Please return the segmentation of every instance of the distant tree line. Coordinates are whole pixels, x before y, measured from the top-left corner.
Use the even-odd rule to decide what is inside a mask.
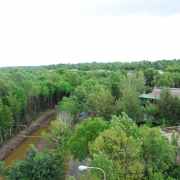
[[[175,59],[171,60],[158,60],[154,62],[153,62],[146,60],[135,62],[111,62],[105,63],[99,62],[101,63],[96,62],[88,63],[79,63],[75,64],[71,63],[67,64],[54,64],[46,66],[41,66],[48,69],[49,70],[58,69],[56,68],[61,68],[69,70],[71,69],[75,69],[83,71],[100,70],[107,70],[114,71],[122,69],[120,70],[144,70],[150,68],[160,69],[164,70],[169,67],[172,67],[177,68],[180,64],[180,59],[177,60]]]

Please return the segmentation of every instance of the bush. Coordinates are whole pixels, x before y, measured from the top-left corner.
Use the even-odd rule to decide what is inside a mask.
[[[177,168],[173,168],[170,170],[173,170],[169,173],[171,177],[176,178],[174,179],[179,179],[180,175],[180,165],[178,165]]]
[[[148,127],[152,127],[152,120],[148,120],[147,119],[146,124]]]
[[[157,125],[159,126],[163,126],[163,121],[165,120],[161,119],[158,119],[156,122]]]
[[[55,180],[60,179],[60,178],[62,175],[62,171],[57,164],[55,159],[53,157],[46,154],[39,153],[34,147],[32,144],[31,147],[28,153],[23,161],[20,161],[16,163],[13,163],[9,166],[3,169],[1,168],[2,175],[6,177],[7,177],[8,180],[16,180],[14,179],[23,180]]]

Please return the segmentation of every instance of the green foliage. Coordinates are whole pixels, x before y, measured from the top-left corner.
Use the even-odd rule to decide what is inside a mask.
[[[176,168],[172,168],[170,171],[170,173],[169,173],[172,178],[174,178],[174,180],[178,180],[180,176],[180,163]]]
[[[72,133],[71,129],[69,125],[65,123],[60,120],[56,120],[51,122],[51,127],[50,125],[49,130],[46,134],[46,132],[42,132],[42,138],[45,139],[49,146],[45,149],[44,148],[44,153],[54,158],[54,160],[58,166],[58,167],[64,171],[66,171],[67,165],[66,166],[68,157],[70,154],[68,143],[69,138],[71,137]]]
[[[158,119],[157,118],[156,123],[158,126],[163,126],[164,122],[164,119]]]
[[[4,144],[4,140],[6,140],[7,136],[9,139],[10,135],[7,130],[9,126],[13,124],[14,120],[13,122],[13,115],[9,106],[3,104],[3,102],[0,97],[0,145]]]
[[[80,109],[80,103],[79,105],[77,96],[70,96],[69,98],[67,97],[63,97],[62,101],[60,101],[56,107],[56,109],[58,109],[60,111],[64,111],[69,112],[75,117],[77,113]]]
[[[174,96],[170,93],[170,89],[168,88],[163,88],[161,92],[161,95],[157,105],[159,112],[163,118],[168,119],[172,121],[173,122],[169,124],[176,124],[176,122],[179,118],[180,114],[179,107],[180,109],[180,99],[178,97]]]
[[[180,116],[180,101],[178,97],[172,96],[167,90],[163,90],[157,107],[149,105],[144,108],[140,105],[138,96],[145,88],[145,82],[149,81],[157,86],[180,87],[180,75],[179,70],[180,60],[164,60],[153,62],[145,61],[129,63],[123,63],[119,62],[113,63],[104,63],[66,64],[52,65],[44,67],[38,67],[8,68],[0,69],[0,137],[1,145],[10,135],[10,126],[13,124],[18,125],[31,122],[34,116],[39,112],[52,108],[57,104],[57,110],[70,112],[75,118],[81,111],[87,110],[94,117],[102,117],[108,121],[112,118],[110,125],[101,121],[97,123],[95,118],[95,124],[90,124],[94,121],[89,119],[89,124],[83,124],[81,130],[77,129],[69,142],[71,142],[70,146],[75,158],[82,159],[89,155],[88,144],[94,144],[97,138],[101,137],[100,144],[103,138],[109,140],[106,147],[109,152],[103,153],[101,149],[97,152],[92,153],[92,163],[99,165],[105,169],[110,179],[119,178],[119,173],[124,173],[127,179],[133,178],[128,176],[127,172],[136,171],[131,169],[130,158],[133,154],[128,154],[132,147],[135,152],[135,168],[140,167],[144,157],[136,153],[140,149],[147,154],[154,151],[142,149],[141,148],[149,145],[145,143],[147,137],[150,139],[150,134],[156,139],[151,142],[156,144],[161,140],[165,144],[164,149],[169,148],[169,144],[157,133],[152,134],[148,128],[144,138],[139,128],[133,122],[143,120],[143,114],[158,116],[158,118],[166,118],[166,125],[176,124],[176,122]],[[70,136],[70,128],[63,124],[54,123],[51,135],[46,136],[46,138],[51,138],[55,144],[57,149],[47,151],[55,159],[59,158],[59,162],[58,166],[62,167],[60,162],[64,162],[68,151],[68,147],[67,142]],[[168,179],[169,169],[171,162],[167,157],[168,162],[164,162],[165,156],[158,158],[163,163],[160,165],[156,162],[157,166],[163,170],[159,172],[156,171],[157,167],[151,163],[152,158],[149,154],[147,162],[148,166],[145,173],[147,177],[153,179]],[[123,158],[127,160],[130,169],[120,171],[119,162],[124,161],[122,157],[118,162],[113,161],[114,154],[110,156],[110,152],[116,153],[122,151],[121,148],[125,148],[125,145],[129,145]],[[166,70],[163,74],[159,74],[152,68],[161,68]],[[98,172],[91,172],[94,178],[98,179],[102,175]],[[117,168],[117,172],[109,173],[108,169],[112,166]],[[127,115],[123,114],[119,117],[111,116],[120,114],[123,110]],[[176,146],[176,135],[171,146]],[[76,69],[80,71],[68,71],[65,69]],[[115,141],[123,142],[121,146]],[[117,139],[119,135],[123,135],[121,139]],[[147,121],[147,125],[151,125],[150,121]],[[155,153],[155,158],[160,155]],[[135,140],[137,140],[137,146],[135,146]],[[111,135],[109,131],[112,133],[112,137],[107,137]],[[139,141],[142,143],[139,148]],[[150,144],[151,140],[146,142]],[[109,145],[113,145],[111,149]],[[166,152],[162,150],[162,154]],[[100,132],[105,133],[100,135]],[[101,163],[97,164],[99,160]],[[144,74],[140,70],[144,72]]]
[[[131,136],[128,137],[121,127],[117,128],[117,126],[115,126],[101,133],[100,133],[99,137],[96,138],[95,142],[90,144],[90,147],[89,145],[91,155],[98,154],[101,152],[104,154],[106,154],[107,158],[106,159],[110,161],[111,159],[112,163],[111,167],[109,170],[109,174],[112,167],[113,171],[111,175],[111,179],[141,179],[143,176],[143,165],[142,165],[139,157],[141,152],[141,141]],[[100,166],[105,168],[106,165],[102,160]]]
[[[70,72],[67,74],[67,79],[72,86],[75,87],[81,84],[82,84],[83,80],[83,77],[78,74],[77,72],[72,72],[74,73]]]
[[[42,139],[47,139],[48,143],[50,147],[55,146],[56,149],[51,152],[50,151],[52,150],[49,150],[50,155],[51,154],[53,153],[53,156],[59,156],[65,160],[69,154],[69,148],[67,143],[69,138],[71,137],[72,133],[71,129],[70,128],[69,124],[64,123],[60,120],[56,120],[51,122],[51,126],[49,127],[49,131],[46,133],[44,130],[42,133]],[[63,163],[62,161],[61,163]]]
[[[133,120],[128,117],[124,112],[121,117],[113,116],[110,122],[109,128],[103,131],[96,137],[94,141],[89,141],[89,150],[92,160],[90,163],[90,166],[102,168],[105,172],[107,176],[107,179],[129,179],[127,180],[136,179],[152,179],[150,180],[159,179],[173,179],[176,175],[172,176],[170,175],[171,169],[175,163],[175,156],[177,152],[177,137],[175,134],[172,143],[162,134],[158,128],[150,128],[147,126],[141,126],[140,128],[135,124]],[[102,177],[102,173],[98,171],[89,170],[87,179],[99,179]],[[87,143],[82,142],[81,147],[83,147]],[[175,175],[177,172],[175,170]]]
[[[69,140],[69,146],[73,155],[74,159],[79,159],[80,161],[87,157],[89,154],[88,143],[94,141],[96,137],[98,137],[100,132],[101,132],[108,128],[108,126],[107,122],[103,121],[103,119],[99,118],[94,118],[94,120],[90,119],[85,119],[82,124],[77,127],[74,134]]]
[[[122,104],[122,108],[125,113],[131,118],[135,121],[141,121],[143,118],[144,111],[145,111],[142,105],[141,104],[139,97],[138,97],[140,93],[141,93],[146,89],[145,84],[145,80],[143,75],[142,72],[133,72],[135,73],[130,73],[127,77],[122,83],[123,91]]]
[[[41,180],[55,180],[60,179],[62,175],[62,171],[58,166],[56,162],[53,157],[46,154],[42,154],[37,151],[32,145],[28,153],[25,157],[24,161],[20,161],[15,164],[16,163],[14,163],[7,167],[5,169],[3,172],[3,176],[5,176],[8,180],[12,180],[16,179],[21,180]]]
[[[130,88],[128,88],[123,91],[122,104],[123,111],[131,118],[135,121],[137,121],[137,122],[142,120],[143,119],[143,115],[145,110],[144,110],[143,106],[141,106],[140,100],[138,96],[139,94],[137,92]]]
[[[79,124],[80,119],[79,121],[79,118],[75,118],[73,121],[73,123],[75,126],[78,122]]]
[[[116,117],[118,116],[113,115],[115,116],[112,116],[112,118],[110,122],[110,127],[114,128],[118,130],[123,130],[126,134],[127,137],[133,136],[132,137],[137,139],[140,136],[139,129],[135,122],[129,117],[128,116],[126,113],[122,112],[122,116]]]
[[[99,84],[96,79],[88,79],[90,80],[86,80],[80,85],[82,86],[78,86],[76,90],[76,92],[78,92],[82,94],[83,96],[88,97],[89,94],[95,92],[99,91],[100,87],[102,87],[102,85],[99,85]]]
[[[166,78],[162,78],[162,80],[161,78],[157,84],[157,87],[169,87],[170,85],[170,81]]]
[[[5,129],[13,123],[13,119],[12,114],[10,107],[7,107],[9,106],[3,104],[2,100],[0,98],[0,130],[4,131]]]
[[[147,69],[143,71],[146,81],[147,82],[151,83],[148,85],[151,85],[152,80],[153,82],[154,76],[155,76],[159,73],[152,68],[148,68],[150,69]]]
[[[144,126],[140,128],[140,130],[142,134],[142,156],[144,161],[145,173],[145,174],[148,178],[153,180],[158,174],[159,177],[159,175],[163,177],[166,173],[166,172],[174,163],[174,159],[177,149],[174,145],[173,147],[167,137],[164,136],[160,131],[160,129],[156,128],[149,128],[145,126]],[[159,178],[162,179],[164,178]]]
[[[69,180],[75,180],[74,176],[70,176],[66,179]]]
[[[175,154],[176,152],[175,156],[174,160],[175,158],[175,163],[173,164],[177,165],[178,164],[177,161],[178,157],[178,153],[180,149],[179,140],[179,134],[177,131],[176,133],[174,129],[172,132],[171,140],[171,144],[177,148],[177,152],[176,150]]]
[[[177,146],[175,147],[179,148],[179,142],[178,144],[179,137],[179,133],[175,132],[175,130],[173,130],[172,133],[171,141],[172,145]]]
[[[94,152],[92,160],[90,163],[90,166],[94,167],[98,167],[102,169],[105,173],[106,179],[112,180],[116,179],[115,174],[116,173],[114,168],[113,161],[109,159],[107,155],[101,152],[97,153],[99,154],[95,154]],[[88,176],[95,180],[102,179],[103,175],[103,172],[101,170],[93,169],[89,169],[88,172]]]
[[[115,101],[114,97],[111,94],[109,90],[106,90],[102,88],[100,88],[98,92],[93,92],[88,95],[86,103],[86,111],[88,112],[95,117],[102,117],[107,120],[110,120],[111,116],[112,115],[117,114],[117,110],[119,109],[119,101]]]
[[[61,82],[55,82],[54,87],[55,87],[55,91],[58,93],[63,93],[64,95],[68,95],[72,92],[70,91],[73,91],[73,87],[70,83],[63,81],[59,81]]]
[[[145,111],[147,115],[151,115],[156,116],[156,115],[158,111],[158,110],[157,106],[153,105],[149,103],[149,104],[146,105],[145,110]]]
[[[128,74],[126,79],[122,79],[124,80],[121,82],[122,89],[123,91],[127,89],[131,89],[138,93],[138,94],[144,92],[142,91],[146,90],[147,87],[145,85],[145,79],[144,74],[140,71],[133,71],[135,72],[131,72]]]
[[[146,122],[146,124],[148,127],[152,127],[152,120],[149,120],[149,118]]]

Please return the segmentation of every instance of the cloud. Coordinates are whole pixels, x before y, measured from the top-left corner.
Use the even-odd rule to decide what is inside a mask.
[[[65,0],[30,0],[23,0],[16,2],[11,0],[0,1],[0,66],[25,65],[35,65],[50,64],[67,63],[90,62],[131,61],[148,60],[169,59],[180,58],[179,44],[180,40],[180,27],[179,23],[180,19],[180,15],[175,15],[166,17],[146,15],[142,12],[150,12],[151,6],[148,6],[147,9],[139,8],[133,9],[134,4],[138,2],[142,2],[141,6],[144,7],[145,2],[150,1],[130,0],[123,1],[107,0]],[[121,15],[118,10],[122,3],[121,9],[125,11]],[[102,8],[102,13],[94,11]],[[87,16],[90,11],[93,15]],[[86,16],[82,15],[86,11]],[[117,16],[115,11],[117,8]]]
[[[89,15],[105,15],[124,16],[130,15],[145,14],[157,16],[166,17],[174,15],[180,13],[180,1],[178,0],[112,0],[110,1],[104,1],[107,3],[104,3],[100,4],[95,6],[97,7],[91,7],[88,11],[84,12],[84,14]]]

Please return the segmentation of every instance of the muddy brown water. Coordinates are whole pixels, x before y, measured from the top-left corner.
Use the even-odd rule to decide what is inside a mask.
[[[49,123],[45,124],[38,129],[30,135],[28,135],[33,137],[29,137],[25,139],[26,140],[21,143],[23,144],[21,144],[8,156],[4,159],[4,163],[6,163],[3,165],[7,166],[10,165],[12,161],[16,162],[20,160],[23,160],[24,156],[27,154],[29,147],[30,144],[32,144],[36,145],[40,140],[41,133],[43,130],[47,131],[50,125],[50,121]],[[37,137],[38,136],[40,137]]]

